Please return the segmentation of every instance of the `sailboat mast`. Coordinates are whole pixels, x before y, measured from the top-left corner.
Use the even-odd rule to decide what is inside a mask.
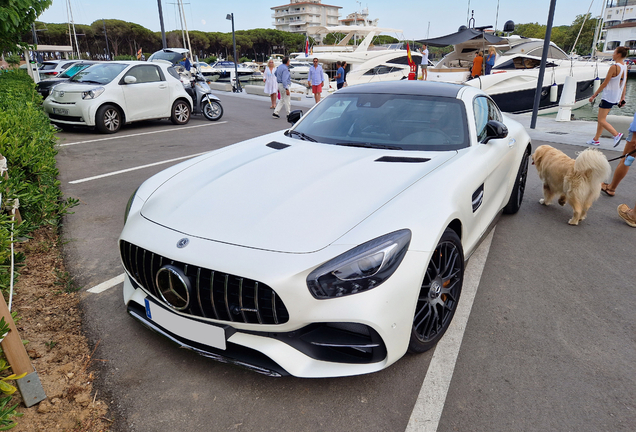
[[[182,15],[183,15],[183,22],[185,27],[185,31],[187,38],[188,45],[188,49],[190,53],[190,58],[193,59],[192,54],[193,56],[187,25],[185,14],[183,7],[183,0],[178,0],[178,2],[180,6]],[[235,62],[237,62],[237,59],[235,59]]]
[[[606,5],[606,1],[601,1],[602,6],[601,11],[598,22],[596,27],[592,46],[591,57],[594,58],[596,54],[597,47],[602,35],[602,27],[604,19],[604,13]]]
[[[68,8],[70,12],[71,23],[75,42],[75,47],[76,45],[77,51],[78,59],[81,59],[80,51],[77,39],[77,36],[75,28],[72,10],[70,3],[70,0],[68,0]]]

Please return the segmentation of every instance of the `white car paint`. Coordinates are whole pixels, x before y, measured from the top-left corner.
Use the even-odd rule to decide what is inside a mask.
[[[171,117],[173,104],[176,100],[183,99],[192,107],[192,101],[179,80],[172,75],[169,70],[172,66],[159,62],[122,61],[96,64],[82,71],[68,82],[64,82],[53,87],[50,95],[44,102],[43,106],[45,111],[54,123],[66,125],[96,126],[96,114],[99,108],[107,104],[118,107],[122,112],[126,123],[142,120],[165,118]],[[108,67],[121,67],[122,69],[113,79],[107,82],[80,82],[82,75],[98,69]],[[158,80],[144,83],[140,76],[138,82],[127,83],[123,80],[128,76],[135,75],[139,68],[150,68],[160,71]],[[94,91],[103,88],[103,92],[94,98],[85,98],[86,92]],[[59,112],[65,113],[61,118]]]
[[[239,280],[253,280],[272,288],[289,312],[288,322],[262,324],[201,317],[166,306],[172,314],[217,326],[227,327],[227,347],[242,346],[265,355],[281,369],[270,369],[256,361],[240,359],[222,351],[200,351],[203,355],[229,357],[238,364],[251,366],[264,373],[284,372],[301,378],[356,375],[381,370],[401,358],[408,349],[420,289],[428,264],[447,226],[459,231],[464,257],[468,259],[513,193],[517,174],[530,152],[529,137],[521,125],[504,116],[508,136],[479,143],[475,123],[475,102],[487,96],[477,89],[444,84],[398,82],[363,85],[344,89],[316,105],[292,130],[304,131],[303,122],[314,122],[322,108],[337,105],[339,98],[358,92],[373,94],[428,94],[428,89],[456,92],[454,98],[463,102],[469,144],[456,150],[407,150],[349,147],[303,140],[281,131],[211,152],[163,171],[142,184],[131,199],[126,223],[119,240],[125,268],[124,299],[130,314],[186,347],[202,350],[192,346],[198,335],[175,337],[169,329],[144,317],[145,301],[162,302],[156,294],[140,287],[161,267],[170,262],[240,276]],[[376,287],[341,297],[318,299],[308,289],[308,276],[324,264],[373,239],[407,228],[411,233],[409,248],[393,273]],[[365,362],[333,361],[318,357],[288,341],[301,338],[316,323],[351,323],[375,330],[386,350],[385,357]],[[480,185],[484,186],[483,200],[476,211],[471,204]],[[206,287],[189,290],[194,303]],[[199,283],[196,269],[188,277],[191,284]],[[421,163],[398,159],[406,157],[426,160]],[[377,160],[386,158],[399,158],[389,164]]]

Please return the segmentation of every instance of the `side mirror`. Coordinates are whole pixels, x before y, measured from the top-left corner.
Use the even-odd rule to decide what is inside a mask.
[[[137,82],[137,81],[136,77],[129,75],[128,75],[124,77],[124,82],[127,84],[133,84]]]
[[[502,123],[498,121],[494,120],[489,120],[486,126],[486,136],[482,142],[482,143],[486,143],[492,139],[501,139],[507,137],[508,133],[507,127]]]
[[[294,124],[300,120],[300,119],[303,115],[303,111],[301,110],[295,110],[290,112],[290,113],[287,117],[287,121],[293,125]]]

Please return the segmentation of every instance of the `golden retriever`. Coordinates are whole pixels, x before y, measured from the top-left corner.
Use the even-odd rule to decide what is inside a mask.
[[[605,156],[598,150],[589,148],[580,153],[575,160],[569,157],[558,149],[548,145],[541,145],[535,151],[532,157],[540,178],[543,183],[543,197],[539,202],[544,205],[548,206],[557,195],[560,206],[568,203],[573,209],[573,217],[567,222],[571,225],[578,225],[579,221],[585,219],[589,208],[600,195],[602,182],[608,178],[611,173],[611,167]]]

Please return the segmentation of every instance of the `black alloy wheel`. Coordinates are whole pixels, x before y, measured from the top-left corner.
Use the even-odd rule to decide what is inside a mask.
[[[503,213],[508,214],[516,214],[520,208],[524,195],[527,177],[528,165],[529,167],[530,150],[528,149],[524,154],[517,175],[509,200],[503,210]]]
[[[417,302],[408,352],[421,353],[433,348],[446,331],[455,313],[462,289],[464,270],[464,257],[461,242],[457,234],[452,229],[447,228],[441,238],[430,259],[421,287]]]

